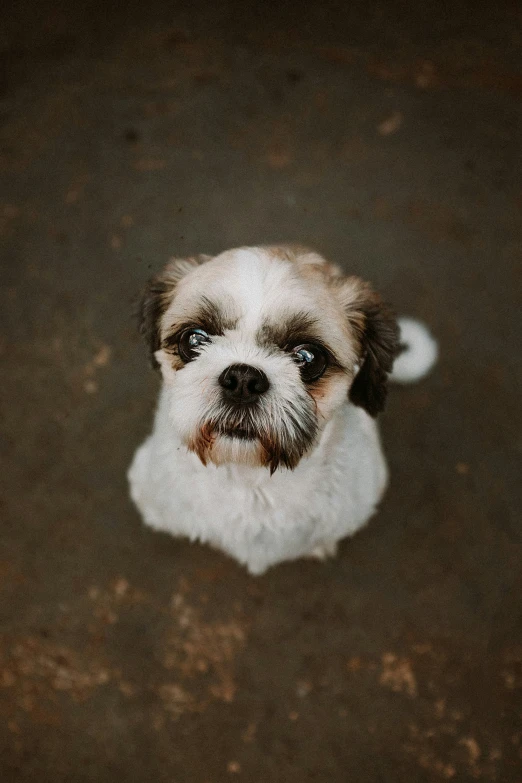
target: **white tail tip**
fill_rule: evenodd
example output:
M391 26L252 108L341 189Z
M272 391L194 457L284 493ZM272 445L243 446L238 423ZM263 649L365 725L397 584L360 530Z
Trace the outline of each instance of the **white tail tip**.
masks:
M438 355L438 345L424 324L412 318L398 318L400 333L400 343L406 347L395 360L390 380L400 383L409 383L417 381L426 375L432 368L436 362Z

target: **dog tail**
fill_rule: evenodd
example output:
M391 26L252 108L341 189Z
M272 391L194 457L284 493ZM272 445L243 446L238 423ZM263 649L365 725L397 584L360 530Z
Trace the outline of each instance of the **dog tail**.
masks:
M400 334L400 352L395 360L390 380L399 383L410 383L415 382L427 375L437 361L438 355L438 344L424 324L413 318L402 317L398 319Z

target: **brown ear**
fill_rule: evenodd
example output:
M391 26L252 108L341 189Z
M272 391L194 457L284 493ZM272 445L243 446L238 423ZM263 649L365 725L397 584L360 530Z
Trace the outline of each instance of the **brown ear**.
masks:
M161 346L161 340L160 331L161 319L172 299L177 285L182 278L196 267L209 260L210 256L200 255L185 259L172 259L161 273L149 280L143 292L139 308L139 330L148 347L152 365L156 370L159 366L154 354Z
M392 369L394 360L399 350L399 331L395 315L376 292L366 283L356 278L350 278L344 282L344 306L350 323L360 341L360 368L352 384L349 394L350 399L354 404L364 408L371 416L375 416L384 409L387 393L388 375Z

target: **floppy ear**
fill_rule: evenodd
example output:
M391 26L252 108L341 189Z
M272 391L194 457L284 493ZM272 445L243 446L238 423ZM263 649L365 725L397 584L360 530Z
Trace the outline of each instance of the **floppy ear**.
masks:
M348 319L360 342L360 368L351 386L349 397L354 404L364 408L373 418L384 409L387 393L388 375L392 369L394 360L399 350L399 331L395 315L389 307L368 284L357 278L348 278L343 281L343 302Z
M176 287L180 280L198 266L210 260L211 256L199 255L185 259L171 259L162 272L149 280L143 292L139 307L139 330L147 345L152 365L155 369L160 368L154 354L161 346L160 326L162 317L173 298Z

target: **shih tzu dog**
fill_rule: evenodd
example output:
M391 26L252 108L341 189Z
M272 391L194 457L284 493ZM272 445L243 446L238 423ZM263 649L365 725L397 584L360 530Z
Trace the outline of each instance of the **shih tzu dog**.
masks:
M240 248L217 255L173 260L147 287L141 305L141 329L163 381L152 434L137 451L129 471L131 496L148 526L210 544L232 555L255 575L278 563L305 556L322 558L335 554L337 542L361 528L374 513L387 485L387 470L374 417L384 408L388 378L396 359L393 379L404 382L417 380L429 370L436 359L437 345L423 326L413 319L397 319L369 285L357 277L348 277L316 253L298 246Z

